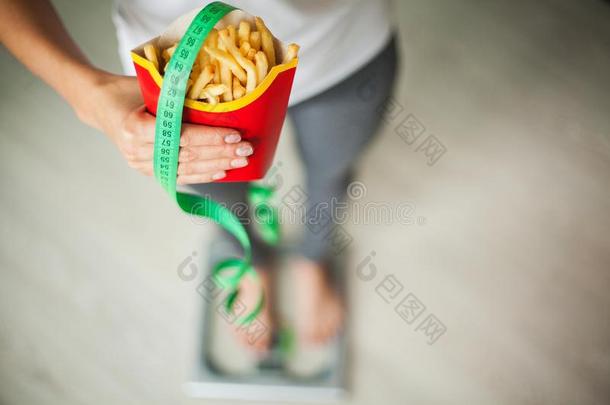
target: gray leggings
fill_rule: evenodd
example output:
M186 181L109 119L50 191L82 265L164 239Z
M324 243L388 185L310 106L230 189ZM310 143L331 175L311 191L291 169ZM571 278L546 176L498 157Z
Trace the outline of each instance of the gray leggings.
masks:
M364 147L374 136L382 119L381 107L391 94L395 76L397 61L395 41L393 37L384 49L366 65L335 86L290 108L288 112L295 125L299 152L303 162L306 176L307 209L301 244L297 252L314 261L324 262L332 252L327 225L333 226L333 211L330 207L343 200L356 161ZM206 183L190 187L198 194L207 196L230 207L241 207L235 213L245 220L250 214L244 208L248 183ZM267 263L273 256L273 249L257 237L250 225L246 225L253 247L253 264ZM223 233L222 237L234 241L228 234ZM320 231L320 226L324 223L325 231Z

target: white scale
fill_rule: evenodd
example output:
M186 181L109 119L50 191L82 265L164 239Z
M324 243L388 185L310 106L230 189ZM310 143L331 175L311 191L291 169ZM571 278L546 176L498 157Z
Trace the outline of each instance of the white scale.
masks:
M214 328L219 327L218 322L224 321L216 312L214 303L201 299L203 306L197 361L191 380L183 385L187 395L198 398L247 400L254 401L286 401L331 402L345 399L347 392L346 370L347 350L345 332L336 337L326 350L327 358L326 367L307 377L298 377L289 372L285 368L287 354L279 349L277 344L272 347L268 356L260 361L255 369L246 375L236 375L222 371L214 362L214 340L219 338ZM210 268L209 263L202 268Z

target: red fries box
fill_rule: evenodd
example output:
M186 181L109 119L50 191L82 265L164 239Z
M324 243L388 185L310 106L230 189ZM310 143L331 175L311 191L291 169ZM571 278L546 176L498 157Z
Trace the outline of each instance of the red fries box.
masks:
M198 100L186 99L182 118L183 122L213 126L233 128L239 131L243 139L251 143L255 151L249 158L249 164L242 168L228 170L226 176L217 182L251 181L263 178L272 163L285 116L298 59L272 67L263 81L251 92L238 99L213 105ZM163 79L153 64L144 56L143 47L152 42L158 49L170 46L181 39L192 20L199 10L194 11L179 18L171 24L165 32L131 51L131 56L135 66L137 77L146 108L151 114L156 114L158 100ZM244 18L254 25L254 18L241 10L233 10L216 24L215 28L222 29L229 25L237 25ZM286 52L286 45L274 37L273 41L277 60L282 61Z

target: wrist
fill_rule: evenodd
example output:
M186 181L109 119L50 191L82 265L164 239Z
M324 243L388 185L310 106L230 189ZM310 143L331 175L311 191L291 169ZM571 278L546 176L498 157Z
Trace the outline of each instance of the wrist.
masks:
M95 70L82 77L79 91L75 93L70 103L81 121L90 126L99 130L114 139L129 114L143 105L139 86L135 77L117 75L99 70Z
M106 96L108 85L116 75L94 68L88 68L79 75L78 79L73 81L73 85L71 91L64 96L82 122L97 129L102 129L99 114L101 107L105 105Z

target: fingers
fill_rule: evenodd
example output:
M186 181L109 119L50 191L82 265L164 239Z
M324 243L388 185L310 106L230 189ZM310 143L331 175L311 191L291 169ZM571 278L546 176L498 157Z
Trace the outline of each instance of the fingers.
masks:
M236 144L227 144L211 146L189 146L180 148L178 162L187 162L199 160L205 160L221 158L242 157L246 157L252 155L253 149L250 143L246 142L240 142ZM139 162L152 161L154 157L154 144L145 144L135 149L131 156L130 161Z
M128 161L139 162L145 162L153 160L154 152L154 144L148 143L146 144L140 145L133 150L131 155L126 157Z
M184 124L179 157L179 162L177 170L177 183L182 185L204 183L220 180L226 176L226 171L247 166L248 162L247 157L253 154L253 146L247 142L241 142L241 136L233 129Z
M235 159L222 159L208 160L183 164L179 164L178 168L177 183L181 185L204 183L220 180L226 176L226 170L247 166L248 162L246 158L237 158ZM146 176L153 176L153 166L152 161L128 161L128 165L142 174Z
M128 165L142 174L146 176L152 176L153 174L153 165L152 161L127 161Z
M246 158L237 158L235 159L221 159L209 160L183 164L179 164L178 168L177 183L181 185L204 183L215 181L226 177L226 170L247 166L248 162ZM146 176L153 176L153 165L152 161L128 161L128 165L142 174Z
M230 128L216 127L195 124L183 123L180 146L193 145L218 145L236 143L240 141L241 137L238 131ZM131 113L126 117L119 142L131 146L137 146L145 144L154 144L155 138L155 117L146 111L145 106L142 106Z
M177 171L178 175L194 175L208 173L214 173L227 170L244 167L249 163L246 157L238 157L236 158L226 158L206 160L190 162L180 163L178 165Z
M211 182L222 179L226 176L226 171L215 171L217 172L209 173L198 174L188 175L178 175L177 180L177 184L181 185L194 184L206 183Z
M230 128L214 127L184 123L182 126L182 133L180 142L180 146L209 146L229 144L233 144L239 142L241 138L240 134L235 130Z
M249 143L245 142L241 142L236 144L228 144L216 146L196 146L182 147L179 153L179 162L189 162L199 160L205 160L221 158L244 157L252 155L253 149Z
M253 146L247 142L242 142L239 132L230 128L214 127L184 123L181 133L177 184L188 184L203 183L218 180L226 176L226 170L244 167L248 164L247 156L253 155ZM120 150L130 167L145 175L150 176L154 173L153 167L155 132L155 117L148 113L143 105L129 114L125 119L116 142Z

